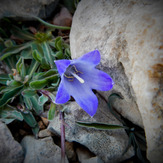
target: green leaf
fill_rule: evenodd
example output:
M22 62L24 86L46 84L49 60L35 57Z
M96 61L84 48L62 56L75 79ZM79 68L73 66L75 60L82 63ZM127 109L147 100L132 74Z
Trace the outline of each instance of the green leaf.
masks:
M34 35L27 31L21 29L13 25L11 31L12 34L17 37L24 40L34 40L35 39Z
M5 106L0 109L0 119L6 123L7 124L11 123L12 121L16 119L22 121L23 119L23 117L21 113L19 112L14 108L8 105Z
M4 87L1 91L1 93L9 92L14 89L20 86L22 86L22 83L18 81L12 80L11 81L7 81L7 86Z
M49 86L46 88L43 89L50 92L52 92L56 91L56 87L50 86Z
M9 80L8 86L10 87L9 90L13 89L11 88L13 87L17 87L22 85L22 83L20 81L12 80L10 82Z
M55 103L55 96L50 92L44 89L45 90L42 90L38 91L42 94L44 94L44 95L49 97L50 100L54 103Z
M22 62L21 71L20 72L22 78L23 76L23 79L26 75L26 71L24 62L24 58L22 58Z
M36 93L36 90L31 89L27 89L23 91L22 94L22 95L26 97L30 97L36 95L37 91Z
M59 80L55 83L50 84L54 87L58 87L59 83L60 83L60 79L57 79Z
M38 137L39 127L38 123L33 129L32 127L32 131L35 136L36 140Z
M123 155L128 151L132 144L132 137L130 132L129 137L128 144L125 150L122 155Z
M1 86L0 89L0 94L2 94L3 90L7 87L5 86Z
M12 89L8 92L4 93L2 97L0 99L0 107L4 106L7 102L8 102L14 97L19 94L23 87L23 85L20 86Z
M8 74L0 74L0 84L2 84L6 85L7 80L11 79L9 78Z
M52 40L53 36L51 31L47 30L49 31L42 33L44 32L37 32L35 35L35 36L36 41L34 42L40 43L44 42L48 42L48 41Z
M43 79L44 78L57 74L59 72L55 69L50 69L50 70L44 73L43 73L42 77L43 75Z
M138 159L139 157L139 161L140 159L142 163L146 163L146 162L142 155L141 151L139 147L138 146L136 152Z
M51 68L54 68L55 67L54 62L52 58L51 51L49 45L45 42L43 42L42 45L43 50L45 59L50 65Z
M30 97L30 100L32 104L33 108L33 109L36 113L37 115L41 115L43 111L43 106L40 106L38 103L38 95L37 95Z
M62 59L63 57L63 52L61 51L57 51L59 52L55 53L55 55L58 59Z
M31 45L32 51L35 51L35 49L41 58L44 57L43 49L42 48L42 44L41 43L33 42Z
M26 59L33 59L32 54L31 48L28 48L21 51L21 56L19 57Z
M30 82L30 84L29 84L31 88L36 89L41 89L45 87L48 83L44 78L43 80L39 80Z
M8 57L14 54L16 54L25 49L29 47L31 43L32 42L29 42L24 44L18 45L16 45L12 47L7 48L1 53L0 54L0 60L3 60Z
M54 74L54 75L49 76L44 79L47 80L49 82L57 82L59 77L59 75L58 74Z
M65 50L65 54L64 54L67 59L71 59L71 55L70 48L66 48Z
M15 45L13 41L11 40L7 40L4 42L5 46L9 48L9 47L13 47Z
M41 67L44 69L50 69L51 67L50 66L44 57L43 57L41 61Z
M51 39L51 41L49 41L49 45L54 48L55 48L55 39Z
M50 108L48 112L48 120L53 120L55 115L56 107L56 106L52 101L50 107Z
M40 64L40 63L34 60L32 60L32 62L28 71L29 77L28 75L28 80L30 80L33 75L38 68L38 67Z
M5 58L4 61L9 68L10 69L15 69L18 58L17 60L16 55L12 55L12 56Z
M28 110L32 110L32 104L29 98L24 96L23 100L25 104L26 108L28 108Z
M117 93L112 93L108 98L108 102L107 102L109 110L115 117L117 119L124 124L124 123L117 113L118 112L115 112L113 107L112 106L112 102L114 102L115 98L117 98L121 100L124 98L119 94Z
M42 106L48 101L48 97L43 94L39 97L38 102L38 103L41 107Z
M29 111L28 113L24 113L22 112L23 117L25 122L31 127L33 128L37 126L37 123L32 113Z
M22 58L19 58L18 62L16 64L16 69L20 75L20 71L22 62Z
M62 37L57 37L55 40L55 47L58 51L62 51L62 46L63 42Z
M20 56L20 58L16 64L16 68L21 77L23 77L24 78L26 74L26 71L24 63L24 58L21 58Z
M14 121L16 119L6 119L0 118L0 120L6 124L8 124Z
M57 82L58 80L58 75L57 74L47 77L44 79L39 80L30 82L30 84L29 84L31 88L36 89L42 89L43 88L48 84L52 82Z
M102 123L86 122L76 121L76 124L82 127L94 128L95 129L105 130L118 129L127 128L125 126L117 125L108 124Z
M34 50L32 53L33 58L37 61L40 62L41 62L42 58L38 52L37 50Z

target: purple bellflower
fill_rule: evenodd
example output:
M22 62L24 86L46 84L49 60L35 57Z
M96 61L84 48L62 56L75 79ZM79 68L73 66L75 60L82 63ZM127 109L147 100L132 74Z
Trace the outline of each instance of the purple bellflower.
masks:
M83 109L91 116L92 116L96 113L98 105L98 100L96 96L93 92L92 89L103 91L107 91L113 88L114 83L111 77L107 74L106 73L95 68L95 66L99 64L101 58L100 54L98 50L95 50L88 53L77 59L71 60L56 60L55 63L57 67L59 73L61 77L61 81L59 86L58 89L55 102L58 104L62 104L67 102L70 98L70 96L72 96L80 106Z

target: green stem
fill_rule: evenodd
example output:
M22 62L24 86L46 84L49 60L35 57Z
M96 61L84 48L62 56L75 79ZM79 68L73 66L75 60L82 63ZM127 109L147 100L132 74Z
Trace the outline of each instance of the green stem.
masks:
M66 30L70 30L70 27L59 26L51 24L47 22L46 22L38 17L34 16L31 16L36 19L42 23L46 26L49 27L53 29L59 29Z

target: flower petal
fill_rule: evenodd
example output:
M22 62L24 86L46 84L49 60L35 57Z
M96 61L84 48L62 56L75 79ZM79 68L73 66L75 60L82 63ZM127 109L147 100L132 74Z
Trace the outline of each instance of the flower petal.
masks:
M76 101L80 106L81 108L87 112L90 116L94 116L95 112L96 113L98 105L98 100L95 94L90 90L89 94L82 94L81 96L81 93L77 95L76 93L74 96L73 96ZM82 96L84 97L81 97Z
M73 96L76 101L80 106L83 110L84 110L91 116L92 116L96 113L98 105L98 100L94 93L92 91L87 85L88 84L82 84L77 80L75 78L73 82L68 81L65 79L64 78L65 85L67 90L71 96Z
M96 68L91 66L91 65L83 63L75 63L77 64L73 64L75 65L77 70L81 72L80 76L83 80L84 78L85 84L87 84L89 88L98 90L103 91L107 91L111 89L112 89L112 88L114 84L114 83L111 77L106 73L97 69Z
M61 81L60 85L59 85L56 97L55 103L60 104L66 103L70 98L70 96L66 89L65 88L63 81Z
M95 51L92 51L84 55L77 60L87 62L94 64L95 65L99 64L101 58L100 53L98 50L93 50Z
M94 89L102 91L107 91L111 90L114 84L114 83L111 77L106 73L97 69L95 69L92 73L91 71L91 76L87 77L88 78L84 80L88 80L87 81L92 89Z
M62 76L62 75L66 70L69 65L70 65L71 61L70 60L66 60L62 59L64 60L58 60L54 61L57 67L58 73L59 71L60 76Z

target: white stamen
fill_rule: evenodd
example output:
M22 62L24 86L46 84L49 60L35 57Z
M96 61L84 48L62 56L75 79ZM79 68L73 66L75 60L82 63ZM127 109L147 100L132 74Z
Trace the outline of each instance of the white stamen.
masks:
M79 82L83 84L84 82L84 80L76 74L75 73L71 73L75 78L79 80Z

